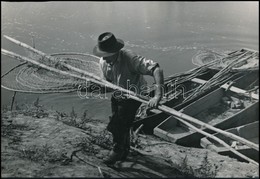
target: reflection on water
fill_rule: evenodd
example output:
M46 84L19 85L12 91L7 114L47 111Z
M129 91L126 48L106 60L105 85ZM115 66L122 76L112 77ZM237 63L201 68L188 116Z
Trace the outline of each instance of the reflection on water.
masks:
M211 49L220 51L233 50L245 47L259 50L258 31L259 31L258 2L139 2L134 2L1 2L2 13L1 20L2 35L7 35L29 44L32 44L32 37L34 37L36 48L42 51L50 54L64 51L85 52L91 53L99 34L105 31L111 31L119 38L123 39L127 48L133 49L137 53L153 59L159 62L164 71L166 76L179 72L191 69L195 67L191 62L191 58L198 50L205 49ZM82 100L73 94L70 93L66 94L62 94L40 95L41 101L49 106L53 106L67 111L70 110L72 105L80 111L85 108L94 108L93 113L99 113L100 117L101 115L110 111L109 100L100 101L96 100ZM22 55L27 55L22 49L1 38L2 47L8 50L11 50ZM2 56L1 64L2 66L2 74L18 62L8 61ZM18 94L16 100L25 101L31 101L36 99L38 95ZM2 89L2 104L9 104L12 93ZM147 81L152 82L152 78L149 77Z

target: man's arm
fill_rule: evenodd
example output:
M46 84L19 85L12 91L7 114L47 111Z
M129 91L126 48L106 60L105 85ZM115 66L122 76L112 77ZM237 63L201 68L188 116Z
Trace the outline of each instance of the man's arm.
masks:
M153 74L153 75L155 82L155 96L151 99L150 100L148 106L151 107L158 107L158 105L162 97L163 93L163 89L164 79L163 70L158 66L154 69Z

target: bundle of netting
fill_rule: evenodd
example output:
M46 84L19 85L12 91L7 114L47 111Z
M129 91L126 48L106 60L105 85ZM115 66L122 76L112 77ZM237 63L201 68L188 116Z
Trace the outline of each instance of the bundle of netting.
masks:
M54 72L28 62L24 62L11 69L7 72L1 77L1 86L9 90L22 92L35 93L59 93L70 92L78 90L85 90L92 91L98 88L103 88L98 85L88 81L88 79L85 80L71 76L62 75L59 73ZM78 73L67 68L62 64L67 64L71 66L82 70L87 71L97 76L101 77L102 73L99 64L99 58L90 54L72 52L62 53L56 53L49 56L53 58L51 61L43 56L37 54L27 49L28 58L32 59L41 63L57 69L63 71L78 75ZM6 57L2 60L10 60L8 59L13 57Z
M259 52L254 50L243 48L243 49L235 51L233 51L229 53L222 53L211 50L204 50L198 51L198 53L193 56L192 60L193 64L197 65L198 66L202 66L211 62L215 61L217 63L214 65L208 68L220 70L226 67L235 61L239 60L239 62L232 66L233 67L228 70L233 71L246 71L259 70Z

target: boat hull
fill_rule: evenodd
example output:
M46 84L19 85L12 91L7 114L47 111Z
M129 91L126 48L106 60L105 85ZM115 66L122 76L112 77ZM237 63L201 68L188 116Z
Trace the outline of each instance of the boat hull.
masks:
M234 128L228 129L226 131L246 139L256 144L259 144L259 121L256 121L251 123ZM239 152L252 159L258 162L259 162L259 152L256 150L249 147L236 142L229 138L222 135L218 133L215 133L214 135L232 146L233 147ZM206 137L205 137L201 139L200 144L203 148L209 149L222 155L229 156L229 157L238 159L240 161L246 161L239 156L228 150L224 147L217 143L211 139Z
M223 88L219 88L201 98L200 99L181 109L180 112L193 117L203 122L223 130L233 127L235 127L259 120L258 119L259 113L259 101L254 99L253 98L252 102L250 98L245 97L244 104L244 108L238 109L233 109L222 101L227 97L227 96L234 100L238 100L237 93L229 91L227 91ZM163 138L165 140L181 145L189 147L200 147L200 140L203 136L203 135L190 129L173 116L170 116L153 129L153 131L156 136ZM213 132L206 128L201 128L196 124L192 124L197 127L205 131L212 134Z

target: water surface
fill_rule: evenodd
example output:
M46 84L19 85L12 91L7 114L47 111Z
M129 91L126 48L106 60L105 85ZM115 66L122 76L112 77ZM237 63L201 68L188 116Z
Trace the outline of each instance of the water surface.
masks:
M96 41L99 34L108 31L112 32L119 38L125 41L125 47L133 50L137 53L157 61L164 70L165 76L191 69L195 67L191 61L192 56L201 49L210 49L220 51L236 50L242 48L248 48L259 50L259 3L254 1L206 2L139 2L135 1L133 2L1 2L1 8L2 12L1 17L1 42L2 48L13 51L22 55L27 55L24 51L2 38L2 35L7 35L29 44L32 44L32 36L34 36L36 48L48 54L67 51L92 53L92 49L96 45ZM47 107L70 113L72 106L80 115L86 108L94 118L106 119L110 111L110 101L102 99L80 99L76 93L58 94L47 94L41 95L18 93L16 99L18 103L30 102L35 100L39 95L41 103ZM6 60L2 54L1 61L2 74L12 67L19 63L15 61ZM2 105L10 105L11 99L13 93L1 88ZM153 78L148 78L149 83L153 81Z

